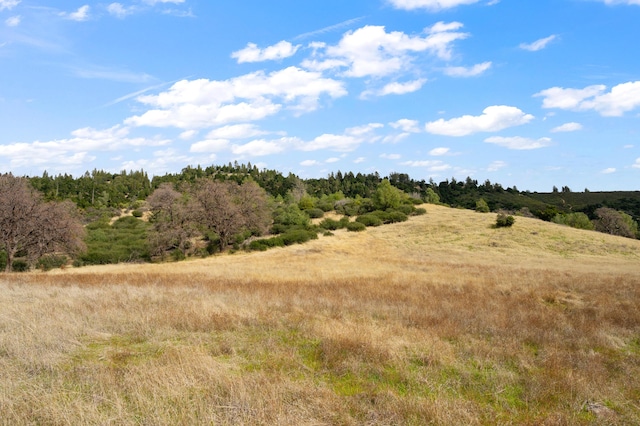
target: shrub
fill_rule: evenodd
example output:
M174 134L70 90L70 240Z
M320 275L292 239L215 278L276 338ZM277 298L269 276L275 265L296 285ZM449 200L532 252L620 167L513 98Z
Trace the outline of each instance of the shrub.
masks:
M13 272L25 272L29 270L29 266L27 262L22 260L15 260L12 264L12 268Z
M359 222L351 222L346 225L346 227L347 231L352 232L360 232L365 230L366 226L363 224Z
M379 226L383 224L383 222L377 215L371 214L366 214L360 216L356 218L356 222L362 223L362 224L366 226L370 226L374 227Z
M579 229L592 230L594 229L594 225L586 214L581 212L566 214L559 214L555 216L552 220L552 222L568 226Z
M317 235L315 232L302 229L293 229L295 230L290 230L281 235L280 237L286 246L294 244L300 244L308 241L312 239L318 239Z
M488 205L486 201L482 198L480 198L476 203L476 209L475 207L476 212L484 213L488 213L490 210Z
M424 208L417 208L413 213L414 217L415 216L423 215L427 213L427 210Z
M505 213L501 213L497 215L496 223L496 227L500 228L501 227L510 227L515 223L515 219L513 216L504 214Z
M316 218L321 218L324 216L324 212L322 209L318 208L311 208L304 211L308 214L309 217L313 219Z
M408 216L404 213L400 211L395 210L388 213L388 222L386 223L392 223L403 222L408 220Z
M133 217L140 218L143 216L143 212L141 210L135 209L137 210L133 210L132 213Z
M405 214L405 215L409 215L411 214L415 211L415 207L412 205L406 204L402 204L396 208L396 210Z
M37 261L36 267L44 271L48 271L55 268L62 268L67 264L68 260L67 256L61 255L49 255L41 258Z

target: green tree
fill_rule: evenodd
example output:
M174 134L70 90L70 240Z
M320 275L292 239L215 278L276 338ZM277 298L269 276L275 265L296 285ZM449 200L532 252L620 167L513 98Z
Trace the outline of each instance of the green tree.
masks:
M426 192L425 201L430 204L439 204L440 202L440 198L438 194L431 188L427 188Z
M407 197L407 195L396 187L392 186L388 179L384 179L378 186L373 197L374 204L377 209L384 210L389 208L394 209L398 208Z
M482 198L481 198L476 202L476 206L475 210L478 212L483 213L488 213L490 210L488 205L486 201Z

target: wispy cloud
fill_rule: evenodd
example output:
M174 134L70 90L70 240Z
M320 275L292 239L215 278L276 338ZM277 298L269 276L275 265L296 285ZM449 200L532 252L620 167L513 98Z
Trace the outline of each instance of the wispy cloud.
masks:
M322 28L321 29L312 31L295 36L292 40L296 41L299 40L310 38L314 36L319 35L338 30L345 28L357 23L366 17L365 16L355 18L336 24Z
M538 51L544 49L551 42L557 38L556 34L537 40L531 43L523 43L518 46L522 49L529 51Z
M62 16L66 19L75 21L80 22L85 21L89 19L89 15L90 7L89 5L84 5L74 12L69 13L65 12L60 13L60 16Z

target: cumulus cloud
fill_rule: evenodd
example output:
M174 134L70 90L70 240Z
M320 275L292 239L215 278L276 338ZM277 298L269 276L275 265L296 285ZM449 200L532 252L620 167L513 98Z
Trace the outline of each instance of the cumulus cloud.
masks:
M227 150L230 145L230 141L226 139L206 139L192 144L190 148L190 152L198 153L211 152L218 152Z
M471 77L480 75L492 67L492 61L477 64L471 67L449 67L445 68L444 73L449 76L454 77Z
M275 140L270 140L270 141L262 139L252 141L242 145L232 145L231 150L233 154L244 156L265 156L279 153L285 150L289 145L298 143L297 138L283 138Z
M97 130L89 127L76 130L71 133L71 138L43 142L39 141L28 143L15 143L1 146L0 158L8 158L11 168L18 168L28 166L47 166L80 164L84 162L89 162L96 158L93 152L114 151L125 148L149 146L160 146L169 144L170 140L162 139L132 138L128 136L130 131L127 127L115 126L109 129Z
M522 49L529 51L538 51L544 49L551 42L557 38L556 34L537 40L531 43L523 43L518 46Z
M245 124L231 125L221 127L213 130L208 133L207 138L213 139L217 138L232 139L243 139L250 138L267 134L268 132L261 130L253 124Z
M320 165L323 164L316 160L305 160L300 163L301 166L303 166L307 167Z
M442 156L448 154L450 151L450 149L445 147L439 147L431 150L430 149L429 155L434 156Z
M90 7L89 5L84 5L74 12L67 13L63 12L59 15L62 16L66 19L80 22L85 21L89 19L89 15Z
M308 142L301 143L298 148L303 151L313 151L326 149L341 152L349 152L354 150L363 143L368 142L374 142L380 140L380 136L376 134L376 130L384 126L379 123L371 123L366 125L349 128L342 134L324 134L319 136Z
M362 93L361 98L366 98L372 95L378 96L395 95L401 95L414 92L420 90L424 84L428 80L424 79L417 79L419 80L410 81L405 83L393 82L386 85L380 90L368 90Z
M612 174L616 172L618 170L615 168L607 168L603 170L600 172L603 174Z
M302 66L308 69L322 71L333 69L344 69L344 75L350 77L381 77L408 70L413 62L415 54L425 52L444 60L449 60L452 55L452 45L454 41L467 38L469 34L458 31L464 25L458 22L446 23L440 22L424 29L425 36L411 36L399 31L387 32L384 26L368 26L346 33L337 45L331 46L315 44L315 58L303 61Z
M550 138L544 137L536 140L534 139L522 137L502 137L496 136L485 139L485 142L495 144L513 150L528 150L537 149L549 146L552 141Z
M395 129L399 129L404 132L411 133L420 133L421 131L419 126L419 122L416 120L405 119L401 119L394 122L389 123L390 126Z
M574 122L570 122L559 126L552 129L551 132L555 133L560 132L570 132L582 130L583 127L582 124Z
M398 9L407 10L425 9L431 11L438 11L453 8L462 5L470 5L478 2L480 0L389 0L389 3Z
M107 6L108 13L119 18L123 18L135 12L135 6L126 7L121 4L116 2L117 3L112 3Z
M20 0L0 0L0 11L6 10L10 10L16 6L22 1Z
M622 116L626 112L634 110L640 106L640 81L621 83L615 86L607 93L605 85L595 85L589 86L583 89L568 89L557 87L544 90L534 95L538 97L543 97L543 108L554 108L579 111L595 110L603 116Z
M232 58L237 59L237 63L249 63L266 61L271 60L279 60L293 56L299 49L301 45L294 46L289 42L285 41L282 41L272 46L261 49L254 43L248 43L244 49L231 53Z
M526 114L516 107L500 105L502 106L492 106L485 108L482 115L478 116L467 115L449 120L440 119L426 124L425 128L429 133L450 136L464 136L480 132L493 132L502 130L511 127L522 125L527 123L534 119L534 115Z
M5 20L5 24L10 27L17 27L21 22L21 16L17 15L19 16L16 16L10 17Z
M141 115L128 118L125 123L136 126L173 127L188 129L212 127L237 122L257 121L276 114L285 108L301 113L317 109L322 96L337 98L347 94L343 82L323 77L320 73L303 70L296 67L290 67L267 74L261 71L222 81L213 81L205 79L193 80L185 80L175 83L169 90L156 95L148 95L137 97L138 101L153 108Z

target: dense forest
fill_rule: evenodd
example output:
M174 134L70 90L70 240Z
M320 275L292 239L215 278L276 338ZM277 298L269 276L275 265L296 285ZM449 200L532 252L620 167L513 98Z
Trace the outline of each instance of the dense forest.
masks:
M220 251L241 249L258 250L307 241L322 232L327 236L340 227L355 231L373 226L405 220L411 215L425 213L417 204L430 203L485 212L533 217L569 226L637 238L640 218L640 192L575 192L565 186L547 193L523 191L486 180L482 183L470 178L460 181L453 178L440 182L415 180L405 173L392 173L382 178L378 173L365 174L339 171L324 178L302 179L295 175L237 163L224 165L186 167L180 172L150 178L144 170L117 173L95 170L76 177L66 174L16 178L9 174L0 176L0 190L3 201L0 211L0 267L7 271L66 266L72 256L74 265L179 259L191 256L206 256ZM70 233L58 232L57 239L46 239L42 229L67 229ZM16 215L32 228L18 229ZM342 219L323 218L327 212L336 212ZM31 234L31 238L17 238L21 232Z

